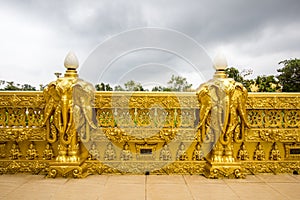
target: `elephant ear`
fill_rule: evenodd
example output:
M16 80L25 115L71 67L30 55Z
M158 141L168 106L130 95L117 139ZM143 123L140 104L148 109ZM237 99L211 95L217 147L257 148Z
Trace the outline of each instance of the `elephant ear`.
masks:
M210 93L209 92L208 85L204 84L203 86L202 84L197 92L198 102L199 100L200 106L199 117L200 119L198 127L200 127L205 124L205 122L211 109L212 104L211 99Z
M51 82L43 91L44 99L45 97L46 102L49 102L51 100L55 101L59 101L59 97L56 90L56 82Z
M77 117L84 117L84 118L89 125L90 126L93 128L96 128L96 126L93 119L94 114L93 113L94 90L94 87L89 83L82 81L78 81L73 87L73 102L76 107L82 111L80 112L76 111L79 113L81 113L81 116L80 115Z
M238 96L239 96L238 111L242 121L243 121L247 128L249 125L246 112L246 105L248 96L248 92L246 88L240 83L237 83L235 88Z
M43 91L43 95L46 102L46 105L44 111L44 119L42 123L42 126L46 124L46 122L52 114L55 109L56 108L59 101L59 99L58 95L56 91L56 82L51 82Z

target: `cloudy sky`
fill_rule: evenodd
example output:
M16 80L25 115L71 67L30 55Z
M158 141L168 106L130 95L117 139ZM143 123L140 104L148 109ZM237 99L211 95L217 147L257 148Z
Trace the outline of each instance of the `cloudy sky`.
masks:
M0 80L12 81L23 84L27 83L36 86L55 80L54 72L64 72L63 62L66 55L70 50L76 53L81 66L78 70L84 79L93 83L104 82L114 85L123 83L131 79L137 80L146 86L151 86L156 84L165 85L172 74L184 76L195 87L212 76L211 60L221 48L226 55L229 66L233 66L241 70L246 69L253 69L253 76L275 74L279 67L278 62L285 59L300 58L300 0L254 0L250 1L234 0L207 1L157 0L148 1L136 0L126 0L76 1L72 0L42 1L11 1L0 0Z

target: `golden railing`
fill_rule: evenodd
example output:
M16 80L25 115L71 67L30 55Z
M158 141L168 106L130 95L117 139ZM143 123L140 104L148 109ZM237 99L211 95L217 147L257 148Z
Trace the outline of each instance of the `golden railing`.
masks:
M118 173L142 173L149 172L158 174L165 173L204 174L206 161L202 158L197 158L193 155L197 145L200 141L197 127L199 120L199 104L195 93L169 93L137 92L133 93L125 92L95 92L95 117L97 121L97 128L91 132L90 141L85 142L81 151L86 153L94 146L99 154L98 159L90 155L84 162L87 174ZM247 114L250 127L245 129L245 136L244 143L234 143L234 156L240 160L240 164L246 173L298 173L300 168L300 93L249 93L247 103ZM24 172L48 174L51 165L58 153L57 143L50 144L46 138L47 127L42 125L44 117L45 100L42 92L0 92L0 173L13 173ZM164 144L168 144L172 159L162 159L161 154ZM177 153L181 144L185 144L186 157L178 158ZM126 155L121 155L126 142L132 155L127 160ZM105 154L110 144L116 155L111 154L111 159ZM49 148L49 144L54 156L49 155ZM61 175L68 176L67 172Z

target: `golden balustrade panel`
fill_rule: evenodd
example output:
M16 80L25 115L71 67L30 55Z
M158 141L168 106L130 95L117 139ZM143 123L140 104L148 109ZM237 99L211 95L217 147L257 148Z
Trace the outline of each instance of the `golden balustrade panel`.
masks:
M204 174L207 166L206 154L202 152L210 146L209 139L202 137L197 127L203 116L199 116L201 106L195 93L143 92L95 92L93 109L96 127L91 130L89 141L82 142L79 148L86 167L71 165L66 172L57 167L63 163L57 164L56 158L59 154L59 146L57 142L52 142L47 137L51 130L51 125L54 116L49 118L50 122L49 126L44 123L46 101L42 92L0 92L0 173L31 173L36 174L40 173L47 174L51 177L59 175L66 177L84 177L84 174L102 174L113 173L122 174L127 173L142 174L149 172L156 174ZM245 137L241 143L233 143L233 156L244 173L248 174L263 173L287 173L300 172L300 93L249 93L246 106L249 128L245 127ZM231 177L240 171L225 172L225 168L216 164L216 175L210 174L210 178Z

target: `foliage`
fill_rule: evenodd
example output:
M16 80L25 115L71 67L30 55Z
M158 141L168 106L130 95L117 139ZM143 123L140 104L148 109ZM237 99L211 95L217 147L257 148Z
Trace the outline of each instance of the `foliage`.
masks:
M233 78L234 80L243 84L245 88L249 91L251 91L251 87L254 83L254 80L249 79L245 79L245 78L253 73L253 71L249 69L245 70L244 70L241 72L239 72L239 70L233 67L231 67L226 69L225 68L225 72L229 78Z
M125 91L125 90L122 86L118 85L114 87L114 91Z
M28 84L22 84L24 85L18 84L16 84L12 81L7 81L1 80L0 82L0 86L3 86L0 89L0 90L9 91L36 91L36 88Z
M170 92L171 90L171 88L159 86L156 86L152 88L152 91L161 92Z
M129 81L124 84L126 92L127 91L145 91L141 84L136 82L132 80Z
M108 84L104 84L102 81L100 84L96 84L95 87L97 91L111 91L114 89Z
M129 81L125 83L124 82L124 87L123 87L119 85L118 85L114 87L114 91L147 91L142 87L141 83L136 82L132 80Z
M187 82L186 78L179 76L172 75L171 80L168 81L168 86L169 84L170 91L176 91L180 92L189 91L187 90L191 89L192 85Z
M233 67L225 69L225 72L228 76L229 78L233 78L234 80L243 84L246 89L250 92L275 92L281 89L279 82L274 75L266 76L258 76L254 79L245 79L246 76L251 75L253 71L251 70L244 70L241 72L237 69Z
M254 80L255 84L258 88L257 92L274 92L278 91L281 87L280 88L279 82L280 81L276 80L274 75L269 75L271 76L257 76Z
M280 69L276 70L280 73L277 77L279 81L282 86L282 91L285 92L300 92L300 59L295 59L284 60L280 62L279 61L279 65L283 63L284 67Z
M241 76L241 74L238 69L237 69L233 67L229 67L231 68L227 68L226 67L225 72L229 78L233 78L234 80L238 82L243 83L244 79L245 78Z

